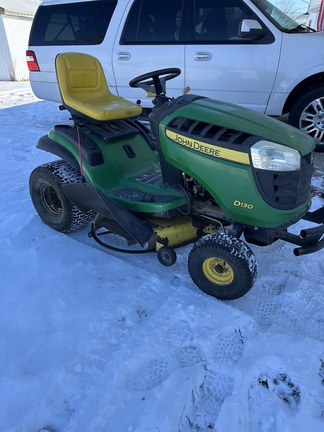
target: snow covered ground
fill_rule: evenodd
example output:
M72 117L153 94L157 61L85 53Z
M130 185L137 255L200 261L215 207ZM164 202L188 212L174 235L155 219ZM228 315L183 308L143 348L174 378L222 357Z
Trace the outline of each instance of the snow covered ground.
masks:
M324 252L296 258L292 253L293 246L280 242L266 248L253 247L259 266L259 276L252 290L241 299L229 302L219 301L202 293L191 281L187 271L186 260L190 246L178 249L178 260L174 267L166 268L159 264L154 254L132 256L99 250L87 236L87 228L71 236L58 233L44 225L36 214L29 197L28 178L33 168L56 157L36 149L37 139L46 133L53 124L68 121L68 113L59 111L56 104L36 100L27 83L1 83L0 90L1 147L0 190L0 257L0 354L0 432L182 432L199 431L234 432L319 432L324 430L324 298ZM323 154L316 154L317 176L314 180L314 193L324 188ZM322 200L315 196L315 206L323 205Z

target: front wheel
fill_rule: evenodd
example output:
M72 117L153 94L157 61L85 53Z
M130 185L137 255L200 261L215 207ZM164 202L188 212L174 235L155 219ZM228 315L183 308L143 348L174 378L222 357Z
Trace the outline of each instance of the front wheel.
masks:
M68 183L77 183L82 181L82 177L80 173L75 170L63 160L59 160L42 165L34 169L30 176L29 185L31 199L38 214L45 224L58 231L63 232L70 232L79 228L94 217L95 213L91 211L84 213L67 198L62 189L62 185Z
M324 151L324 85L315 88L303 94L291 109L288 119L288 123L296 127L305 132L315 140L316 148L317 151Z
M169 267L175 264L177 257L176 253L173 248L166 246L162 246L157 252L157 256L160 263L165 266Z
M190 276L196 285L203 291L212 296L222 300L232 300L243 296L251 289L255 281L257 274L257 267L254 255L250 248L243 242L235 237L224 233L206 235L196 242L191 251L188 258L188 268Z

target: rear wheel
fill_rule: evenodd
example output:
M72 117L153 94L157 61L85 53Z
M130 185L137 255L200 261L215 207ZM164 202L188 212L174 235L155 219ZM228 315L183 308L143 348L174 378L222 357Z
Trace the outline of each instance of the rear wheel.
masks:
M243 242L235 237L224 233L219 233L212 235L207 235L196 242L191 251L188 258L188 268L191 278L201 290L212 296L222 300L232 300L240 297L247 293L252 287L257 275L257 267L254 255L250 248Z
M292 108L287 121L292 125L307 133L309 135L315 140L317 151L324 151L324 86L319 86L303 94L297 102Z
M69 232L77 229L93 218L95 213L91 211L84 213L67 198L62 189L62 185L68 183L75 183L82 182L82 177L80 173L74 169L63 160L59 160L42 165L34 169L30 176L29 185L30 193L32 201L37 212L45 224L58 231L63 232Z

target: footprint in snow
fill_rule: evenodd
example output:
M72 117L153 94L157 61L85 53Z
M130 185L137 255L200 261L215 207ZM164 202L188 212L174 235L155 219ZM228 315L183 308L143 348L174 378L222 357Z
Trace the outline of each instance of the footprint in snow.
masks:
M192 343L192 330L187 322L181 321L178 325L172 328L165 339L167 343L164 355L152 357L148 359L132 374L127 378L128 387L137 391L142 391L149 390L163 383L175 369L189 367L202 363L204 357L200 348Z
M263 298L257 298L251 295L251 296L245 298L243 297L233 302L234 306L241 310L245 313L249 315L263 328L267 328L271 326L276 320L278 313L278 304L274 302L272 298L268 295Z
M206 366L206 373L202 382L193 389L190 399L184 407L178 428L179 432L212 430L214 429L217 418L225 399L232 394L234 386L234 381L230 371L239 361L243 355L244 347L244 339L240 330L226 330L216 338L212 352L212 361L210 365Z
M191 328L188 322L186 321L181 320L181 321L171 328L168 333L165 339L165 340L170 348L175 347L183 346L185 344L189 343L193 338L193 333Z
M242 357L244 349L244 341L242 333L239 329L232 330L226 331L222 333L217 337L213 347L213 360L217 365L221 366L230 367L234 367Z
M324 420L324 360L320 360L320 368L318 373L319 379L320 377L319 388L312 394L313 400L314 398L314 403L312 412L314 416L323 420Z
M320 360L321 362L321 363L320 367L319 372L318 374L321 380L321 385L324 386L324 360Z
M179 368L189 367L201 363L203 359L203 355L199 347L193 345L189 345L171 351L167 356L153 357L148 359L143 363L135 373L128 377L128 386L132 389L139 391L147 391L163 383L170 375L173 371Z
M135 390L140 391L149 390L157 386L167 379L171 372L169 363L166 357L156 357L147 360L143 363L133 376L129 377L128 380L129 387Z
M201 431L214 430L216 421L225 399L227 397L233 392L233 379L228 375L220 373L209 371L201 384L192 390L190 401L184 407L178 427L178 432Z
M249 418L250 422L249 429L250 432L280 432L278 417L285 406L291 414L295 414L298 410L299 405L301 398L301 393L299 387L293 383L286 373L279 373L274 377L260 376L257 382L251 384L249 391L248 406L249 404Z

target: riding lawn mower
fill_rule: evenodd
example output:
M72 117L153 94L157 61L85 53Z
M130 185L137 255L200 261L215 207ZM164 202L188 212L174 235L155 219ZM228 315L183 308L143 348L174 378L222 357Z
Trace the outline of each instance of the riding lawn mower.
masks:
M265 247L280 239L295 245L294 254L298 256L320 250L324 245L324 207L310 213L311 197L310 190L315 143L306 134L280 121L248 109L186 92L177 98L169 98L166 94L166 82L180 74L180 69L172 68L154 71L132 79L128 85L141 88L154 98L152 111L148 116L148 122L141 120L142 106L110 93L102 67L97 59L87 54L75 53L62 53L56 57L56 71L63 104L60 108L69 110L73 124L59 124L53 127L47 135L39 139L37 147L57 155L60 159L37 167L30 175L30 192L33 203L40 217L47 225L60 232L69 232L91 222L90 237L107 248L116 249L110 242L111 235L123 239L127 246L119 251L133 253L156 252L158 260L167 267L176 263L176 247L194 243L188 257L188 271L195 284L206 293L219 299L228 300L239 298L250 290L257 277L256 258L247 243ZM297 235L287 230L301 219L311 222L311 228L304 229Z

